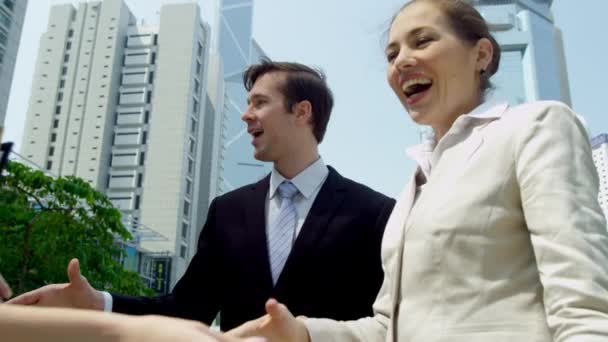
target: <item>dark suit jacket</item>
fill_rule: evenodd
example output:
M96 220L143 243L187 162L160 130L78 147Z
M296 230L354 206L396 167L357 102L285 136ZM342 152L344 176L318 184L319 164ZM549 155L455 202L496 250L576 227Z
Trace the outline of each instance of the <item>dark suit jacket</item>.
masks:
M372 315L372 306L383 279L380 250L384 227L396 201L342 176L329 166L329 175L318 194L297 238L276 285L272 285L265 230L265 206L269 183L269 176L254 184L248 185L218 197L211 203L207 221L200 235L197 252L184 275L169 295L151 298L121 296L113 294L113 311L132 314L160 314L198 320L208 324L221 312L221 329L227 330L265 314L265 301L272 297L287 305L294 315L349 320Z

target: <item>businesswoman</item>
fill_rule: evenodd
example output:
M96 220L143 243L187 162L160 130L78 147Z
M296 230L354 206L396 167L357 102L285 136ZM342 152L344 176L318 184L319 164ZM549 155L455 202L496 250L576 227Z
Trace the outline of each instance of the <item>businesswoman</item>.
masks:
M356 321L340 322L323 319L293 318L286 307L272 300L267 303L268 315L245 324L231 333L237 335L264 334L272 341L399 341L502 342L525 341L608 341L608 239L605 219L598 204L598 182L585 129L571 110L562 103L550 101L528 103L515 106L490 101L490 78L498 69L501 49L489 32L486 22L472 6L461 0L412 0L403 6L391 23L386 51L389 84L415 123L432 127L434 139L408 150L419 166L398 202L385 231L382 254L385 279L374 306L375 316Z

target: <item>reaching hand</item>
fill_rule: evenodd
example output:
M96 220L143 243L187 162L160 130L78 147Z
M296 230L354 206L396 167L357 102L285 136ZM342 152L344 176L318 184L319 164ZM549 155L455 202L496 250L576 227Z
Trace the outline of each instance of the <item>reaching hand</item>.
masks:
M245 323L240 326L229 331L225 335L237 337L262 336L267 338L268 342L309 342L310 340L306 326L302 320L293 316L286 306L273 299L269 299L266 304L267 315Z
M32 305L40 306L79 308L83 309L104 310L104 298L102 293L91 287L86 278L81 275L79 265L78 259L72 259L69 264L67 270L69 283L48 285L18 296L6 303L9 304Z
M2 303L4 299L7 299L11 297L12 296L12 292L9 286L4 279L0 273L0 303Z

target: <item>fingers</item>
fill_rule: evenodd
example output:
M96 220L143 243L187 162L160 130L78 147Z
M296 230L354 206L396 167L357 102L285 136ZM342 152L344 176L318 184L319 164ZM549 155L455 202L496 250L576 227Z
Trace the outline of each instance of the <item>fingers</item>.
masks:
M40 299L39 291L38 290L34 290L21 295L14 298L8 301L7 304L28 305L34 305L38 303Z
M12 296L12 292L9 286L0 273L0 301L1 303L2 299L7 299L11 297Z
M266 315L261 317L254 320L249 321L225 333L226 336L233 337L249 337L257 335L261 326L264 322L268 320L268 315Z

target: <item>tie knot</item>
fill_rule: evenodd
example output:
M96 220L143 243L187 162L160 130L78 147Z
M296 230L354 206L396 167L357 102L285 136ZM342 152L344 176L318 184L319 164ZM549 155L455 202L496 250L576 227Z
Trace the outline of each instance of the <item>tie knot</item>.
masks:
M284 199L292 199L298 192L298 190L296 186L292 183L288 181L284 181L279 185L278 190L280 197Z

